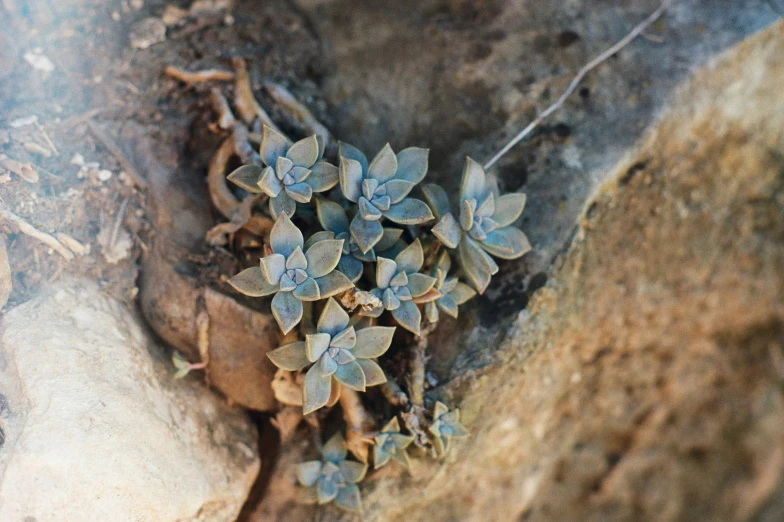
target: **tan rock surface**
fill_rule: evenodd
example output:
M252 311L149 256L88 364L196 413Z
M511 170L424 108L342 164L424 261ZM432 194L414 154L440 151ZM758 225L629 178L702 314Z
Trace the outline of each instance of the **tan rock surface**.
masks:
M493 365L450 385L473 436L458 446L445 465L417 464L413 479L375 478L364 487L367 520L448 521L572 521L781 520L784 516L781 494L784 486L784 217L784 23L780 23L742 43L693 78L678 95L648 138L617 167L611 180L587 206L577 238L546 287L537 294Z
M0 428L5 439L0 438L0 521L37 521L228 521L236 518L259 470L256 428L241 410L230 407L196 379L172 380L170 363L165 362L160 348L151 342L136 313L100 292L94 283L70 283L8 311L3 319L0 353Z

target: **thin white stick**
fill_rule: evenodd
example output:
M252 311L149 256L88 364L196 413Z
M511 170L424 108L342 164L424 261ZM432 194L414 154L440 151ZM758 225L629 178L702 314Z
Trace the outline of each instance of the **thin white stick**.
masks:
M637 26L621 40L581 68L562 95L551 105L541 113L526 127L511 140L494 156L483 166L485 170L489 169L503 156L529 134L547 117L561 107L566 100L575 90L586 74L626 46L662 15L672 0L664 0L656 10Z
M49 246L69 262L74 258L74 254L64 246L54 237L37 229L22 218L13 213L9 210L0 208L0 218L4 219L13 223L18 227L21 232L42 242Z

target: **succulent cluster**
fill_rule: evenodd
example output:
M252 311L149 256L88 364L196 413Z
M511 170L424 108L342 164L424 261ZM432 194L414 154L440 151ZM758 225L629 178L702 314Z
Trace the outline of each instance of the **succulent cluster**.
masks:
M301 372L303 412L307 414L336 403L343 387L362 392L388 380L377 360L389 350L398 326L419 337L423 322L436 323L443 314L457 318L459 306L486 290L498 267L493 258L516 259L531 249L525 235L513 225L524 209L525 194L500 194L477 162L467 158L457 201L451 201L443 187L433 184L420 185L428 171L428 149L412 147L395 153L388 144L370 161L355 147L339 142L336 165L324 159L325 145L315 134L295 143L266 125L262 132L260 156L263 165L246 165L233 172L228 178L245 191L266 195L274 224L259 265L244 270L228 281L237 291L252 297L272 296L271 310L287 342L267 355L282 371ZM361 509L361 501L356 483L366 474L364 465L346 460L346 446L342 436L336 435L324 447L324 460L300 464L299 479L317 503L335 502L346 509ZM414 438L402 433L396 416L373 437L375 468L394 459L408 466L406 449ZM437 402L428 431L437 454L443 456L452 438L466 435L457 411L448 412L443 404ZM356 313L350 315L335 298L351 289L365 298ZM418 187L424 199L410 196ZM317 325L308 324L319 310Z

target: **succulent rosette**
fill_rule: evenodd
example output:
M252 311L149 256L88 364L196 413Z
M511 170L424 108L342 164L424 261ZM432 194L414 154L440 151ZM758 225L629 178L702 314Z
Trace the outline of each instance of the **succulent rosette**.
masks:
M334 501L337 506L350 511L362 512L361 494L356 484L364 478L367 470L367 466L358 462L347 460L347 448L342 434L338 432L329 439L322 449L322 460L307 461L297 465L296 472L298 481L306 488L302 495L302 502L324 504Z
M405 149L395 154L388 143L370 163L362 152L347 143L339 143L340 164L339 169L340 187L346 199L358 205L358 211L350 223L350 232L361 252L366 253L378 243L384 234L384 229L380 222L382 217L399 224L410 225L419 224L430 220L434 217L428 205L417 199L407 197L411 191L426 176L428 165L428 150L414 147Z
M476 295L476 292L469 286L461 282L455 277L448 276L451 266L451 260L449 255L445 250L440 256L434 271L436 280L434 287L440 294L439 298L425 304L425 315L428 321L432 323L437 322L439 318L439 310L454 318L458 318L458 306L463 304Z
M439 220L431 231L448 248L457 249L461 266L468 280L480 294L486 290L492 275L498 272L498 266L490 255L503 259L517 259L532 249L526 235L513 225L524 209L526 197L523 193L512 193L501 196L496 188L490 184L482 165L468 157L463 174L459 196L459 213L457 219L452 213L448 196L442 187L432 184L424 186L423 190L433 211Z
M303 235L286 214L282 213L272 228L270 235L271 254L261 259L259 267L251 267L241 272L229 280L229 284L243 294L255 297L261 297L274 294L271 305L273 315L285 335L301 321L303 314L303 301L314 301L332 296L351 288L353 284L345 275L336 270L342 252L343 240L333 239L318 241L303 252Z
M395 327L372 326L357 330L351 325L349 316L334 299L329 299L326 304L318 321L315 333L306 335L305 340L290 343L268 353L270 360L278 367L285 370L296 371L312 365L305 375L303 390L303 408L305 415L328 404L331 396L337 395L335 388L342 385L358 391L364 391L367 387L385 383L386 379L382 369L372 359L381 356L390 347Z
M414 437L400 433L400 425L396 416L393 419L388 422L374 438L374 469L378 469L384 466L392 459L396 460L408 469L410 465L406 449L413 441Z
M437 278L420 273L424 260L424 255L420 241L417 239L396 256L394 260L381 257L377 258L376 275L376 287L370 292L381 301L381 305L370 311L362 311L363 315L378 317L385 310L390 311L395 320L403 327L416 335L420 335L421 321L421 312L416 304L429 302L441 296L438 292L433 290Z
M429 429L437 456L444 456L450 447L452 439L467 437L470 433L460 422L460 412L458 408L450 412L446 405L440 402L436 402L433 415L433 421Z
M322 159L324 152L324 142L315 134L294 143L277 131L265 125L262 130L260 153L264 168L256 165L248 165L241 167L228 176L228 179L247 191L255 193L264 192L269 198L269 208L271 216L276 220L283 212L291 218L296 210L296 203L307 203L311 201L313 194L323 192L337 185L339 177L337 167Z

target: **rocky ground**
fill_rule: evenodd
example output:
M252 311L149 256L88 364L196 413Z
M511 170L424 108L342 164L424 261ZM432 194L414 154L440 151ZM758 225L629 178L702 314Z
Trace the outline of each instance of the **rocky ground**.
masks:
M414 145L431 147L431 178L454 189L465 154L484 160L561 93L578 67L619 39L659 4L648 0L617 3L436 0L348 2L342 0L166 2L155 0L41 2L2 0L0 15L0 205L8 265L0 258L0 296L6 295L0 352L0 520L335 520L345 515L295 504L291 464L313 450L303 428L284 452L267 415L277 407L268 385L273 373L263 353L278 343L265 306L236 298L224 281L249 261L203 241L209 228L227 219L211 202L205 180L209 162L224 137L208 100L211 86L233 95L232 81L188 85L162 73L167 66L232 71L232 57L245 58L258 99L289 132L302 132L277 110L262 82L282 83L339 137L368 150ZM367 520L781 520L784 323L784 103L779 86L784 69L783 5L775 1L719 2L680 0L642 36L592 73L565 107L500 162L495 172L502 188L529 194L522 225L535 250L520 261L505 262L488 292L461 311L461 322L444 322L429 348L432 394L459 405L472 434L443 464L417 458L410 475L384 471L363 484ZM171 346L198 361L200 317L207 320L211 355L207 371L172 381ZM41 243L19 219L52 237ZM267 413L250 415L227 401Z

